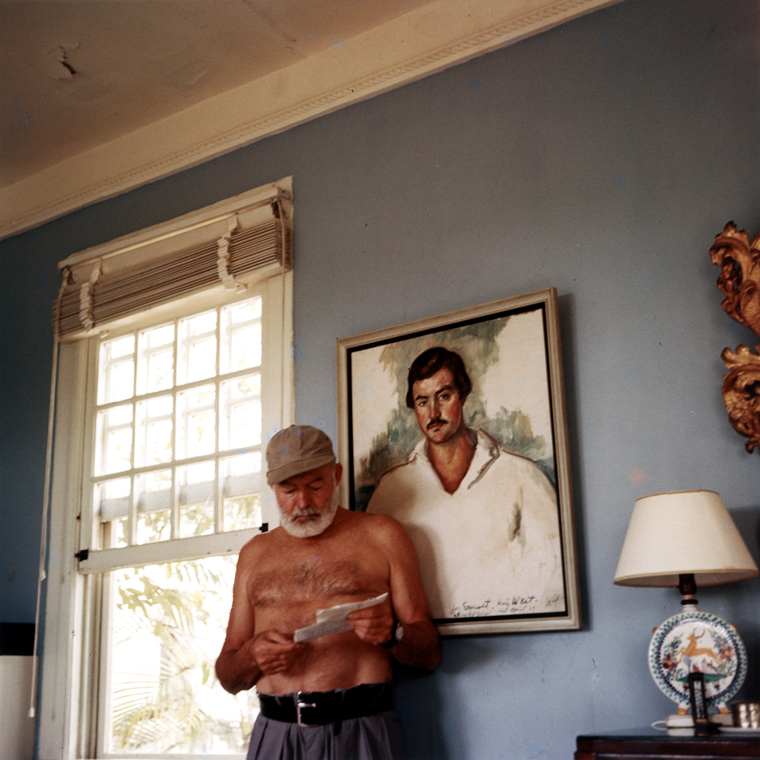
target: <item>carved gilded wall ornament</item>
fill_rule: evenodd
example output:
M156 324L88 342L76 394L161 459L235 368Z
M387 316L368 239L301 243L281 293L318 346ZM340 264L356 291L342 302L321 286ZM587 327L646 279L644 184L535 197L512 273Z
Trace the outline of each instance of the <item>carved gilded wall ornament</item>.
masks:
M729 222L717 237L710 251L711 261L722 269L717 282L718 287L726 297L722 303L723 308L732 318L749 328L760 338L760 234L750 243L746 231L738 231L733 222ZM749 438L744 447L751 453L760 443L760 355L743 345L739 345L736 350L724 349L721 356L729 371L724 377L722 391L725 405L732 425L740 434ZM760 342L755 350L760 353Z

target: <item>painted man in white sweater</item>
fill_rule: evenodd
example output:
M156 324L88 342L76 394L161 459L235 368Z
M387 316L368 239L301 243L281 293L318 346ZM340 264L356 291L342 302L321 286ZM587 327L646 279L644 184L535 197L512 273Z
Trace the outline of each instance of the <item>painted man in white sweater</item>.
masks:
M413 410L424 437L415 447L406 462L385 472L373 494L366 512L392 515L405 526L418 552L422 580L435 620L562 612L565 608L559 518L556 489L541 468L529 459L507 451L483 431L465 426L463 406L473 386L460 355L438 346L420 354L409 369L406 405Z

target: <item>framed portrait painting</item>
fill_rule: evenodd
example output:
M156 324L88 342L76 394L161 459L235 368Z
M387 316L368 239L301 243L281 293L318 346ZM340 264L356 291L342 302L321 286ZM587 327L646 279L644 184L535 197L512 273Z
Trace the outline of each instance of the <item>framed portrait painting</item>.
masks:
M342 497L351 509L394 516L403 524L416 548L423 585L439 630L443 635L576 629L580 627L577 563L556 290L548 289L342 339L337 341L339 456L345 467Z

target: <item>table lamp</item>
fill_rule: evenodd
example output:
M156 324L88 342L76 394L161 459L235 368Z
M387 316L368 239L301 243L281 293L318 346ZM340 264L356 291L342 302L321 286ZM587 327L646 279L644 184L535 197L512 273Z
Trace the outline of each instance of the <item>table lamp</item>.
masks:
M734 627L715 615L699 611L695 595L698 586L718 585L757 577L760 573L720 496L713 491L699 490L649 495L636 500L614 579L614 584L626 586L678 587L682 595L682 611L668 619L655 630L649 648L649 666L651 674L660 690L678 705L678 714L667 719L669 728L695 724L695 687L700 689L706 712L711 706L728 717L728 703L740 688L746 676L747 666L746 650ZM686 716L691 705L693 717ZM715 719L729 725L729 720Z

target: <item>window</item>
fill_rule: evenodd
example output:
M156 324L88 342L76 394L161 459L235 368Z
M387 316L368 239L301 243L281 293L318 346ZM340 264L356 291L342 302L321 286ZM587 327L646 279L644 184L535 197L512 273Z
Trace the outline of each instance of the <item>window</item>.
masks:
M261 368L262 356L262 297L258 295L145 329L103 339L98 344L97 387L94 414L94 453L91 472L93 529L89 548L124 548L261 526L262 408Z
M256 708L253 694L228 695L217 683L212 667L224 639L237 551L266 524L277 524L277 510L265 485L262 448L271 433L292 421L290 225L290 182L285 180L159 227L74 256L61 264L65 282L56 308L59 347L50 521L51 532L40 709L40 758L243 756Z

